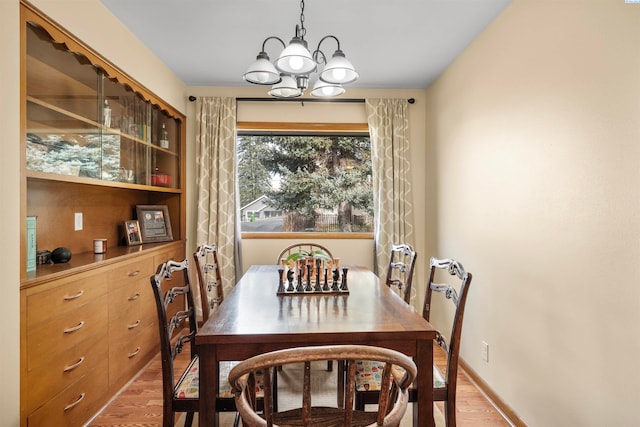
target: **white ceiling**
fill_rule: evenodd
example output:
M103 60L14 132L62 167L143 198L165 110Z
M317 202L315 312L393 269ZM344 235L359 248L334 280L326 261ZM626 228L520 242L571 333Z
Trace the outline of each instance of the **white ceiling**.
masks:
M368 88L407 89L426 88L489 24L512 0L305 0L305 26L310 50L314 50L322 37L331 34L339 38L342 50L360 74L359 80L348 86ZM189 86L237 86L248 85L241 77L259 52L266 37L276 35L288 43L300 21L300 0L101 0L104 5ZM273 61L282 49L277 42L270 41L265 49ZM321 48L330 57L337 46L333 40L327 39Z

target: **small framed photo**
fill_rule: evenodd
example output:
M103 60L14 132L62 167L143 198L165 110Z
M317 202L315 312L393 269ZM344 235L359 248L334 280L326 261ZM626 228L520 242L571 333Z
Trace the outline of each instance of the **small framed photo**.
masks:
M166 205L136 205L136 212L141 234L141 238L145 243L169 241L173 240L172 230L169 215L168 209Z
M142 244L142 237L139 224L139 221L135 220L124 221L125 234L127 243L129 246L134 245L138 245Z

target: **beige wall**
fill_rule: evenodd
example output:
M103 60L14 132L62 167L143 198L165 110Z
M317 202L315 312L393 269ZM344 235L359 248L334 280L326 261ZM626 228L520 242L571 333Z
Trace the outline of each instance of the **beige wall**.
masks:
M0 248L0 259L2 259L2 296L0 300L0 312L3 318L3 326L0 330L0 340L2 344L0 352L0 384L0 412L2 416L2 424L8 426L17 426L19 422L19 343L19 253L16 249L20 244L19 228L20 218L19 150L20 120L20 110L19 83L20 78L19 55L19 9L17 1L2 1L0 3L0 38L2 45L0 52L0 127L2 136L0 140L0 193L3 199L3 208L0 217L0 234L2 241Z
M438 255L459 258L474 275L464 328L462 356L529 426L640 426L640 371L637 364L640 353L640 60L640 5L626 4L622 1L516 0L502 14L427 91L427 117L428 141L435 148L437 169ZM481 361L481 340L490 343L489 364Z

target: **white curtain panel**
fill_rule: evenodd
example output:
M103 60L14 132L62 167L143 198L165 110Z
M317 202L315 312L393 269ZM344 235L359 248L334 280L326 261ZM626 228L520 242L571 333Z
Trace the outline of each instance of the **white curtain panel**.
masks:
M374 229L374 271L381 278L385 279L391 245L405 243L414 246L412 197L410 176L409 125L407 112L408 104L406 99L366 99L366 106L371 142L374 214L375 218Z
M236 104L235 98L225 97L199 97L196 102L197 118L196 150L197 182L197 219L196 246L207 243L217 245L219 265L225 296L237 282L236 275L237 271L242 271L236 266L239 261L239 237L236 213Z

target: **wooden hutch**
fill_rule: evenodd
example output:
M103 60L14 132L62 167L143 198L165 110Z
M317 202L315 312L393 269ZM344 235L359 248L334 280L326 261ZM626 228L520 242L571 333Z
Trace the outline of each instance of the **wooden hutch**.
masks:
M80 426L92 417L158 352L159 343L156 310L149 278L159 264L169 259L185 259L185 117L29 4L24 2L21 6L21 123L22 133L21 218L21 376L21 425L26 426ZM153 205L169 214L172 240L161 238L129 246L124 238L124 221L135 220L137 205ZM46 260L46 251L65 246L73 253L69 262L55 264L36 262ZM94 254L93 241L97 238L107 239L107 253ZM35 222L35 231L27 230Z

